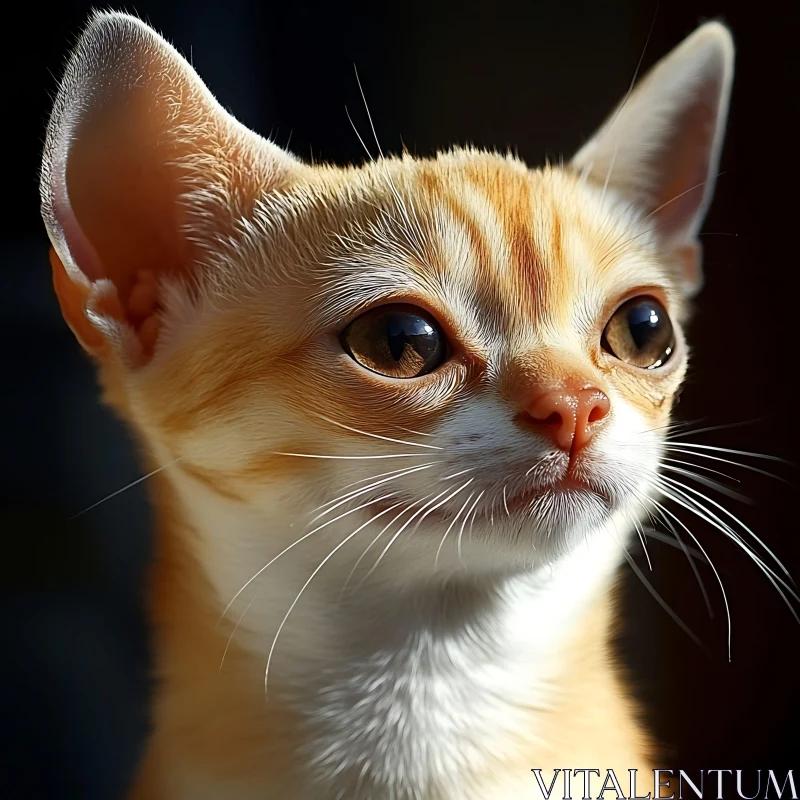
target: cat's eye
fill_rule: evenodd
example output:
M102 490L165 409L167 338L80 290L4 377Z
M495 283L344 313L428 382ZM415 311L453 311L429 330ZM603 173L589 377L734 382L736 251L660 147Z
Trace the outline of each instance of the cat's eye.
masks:
M640 296L631 299L618 308L607 324L602 337L602 348L617 358L633 366L644 369L654 369L664 365L675 349L675 338L672 324L663 305L653 297Z
M446 339L440 327L430 314L416 306L395 304L377 307L365 313L353 321L341 334L342 345L351 357L365 368L387 377L409 379L431 372L444 362L447 352Z

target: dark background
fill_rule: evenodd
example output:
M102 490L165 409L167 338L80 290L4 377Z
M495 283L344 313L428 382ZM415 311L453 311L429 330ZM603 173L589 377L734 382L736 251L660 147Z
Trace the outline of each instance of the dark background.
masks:
M37 173L47 113L66 54L91 6L85 2L63 2L45 12L38 4L16 5L23 22L6 25L2 55L2 213L0 220L0 322L4 341L0 381L0 798L118 798L129 780L146 726L146 627L140 613L142 570L149 553L146 484L137 485L74 520L69 517L140 477L132 446L121 425L97 404L93 371L61 319L50 285L46 237L38 214ZM363 153L344 111L346 105L366 139L367 124L352 68L356 63L383 146L426 154L455 142L514 148L532 165L574 151L628 88L656 9L651 0L610 3L494 2L319 3L242 1L140 2L134 8L189 56L212 90L239 119L308 158L360 162ZM696 354L679 410L679 418L711 425L747 421L745 426L699 434L690 440L794 459L797 436L797 128L788 122L798 106L798 4L669 1L659 8L643 65L651 64L706 18L728 21L738 43L737 74L717 196L704 229L707 280L690 333ZM654 601L633 575L626 580L624 652L656 733L674 749L661 763L686 768L800 768L798 649L800 627L754 564L708 525L690 522L717 565L727 588L733 619L733 663L727 661L725 610L711 571L700 565L717 615L708 620L701 594L681 552L653 541L653 585L701 638L708 651L696 647ZM718 496L767 542L795 575L800 575L795 469L751 461L780 473L792 486L733 468L754 504L741 506Z

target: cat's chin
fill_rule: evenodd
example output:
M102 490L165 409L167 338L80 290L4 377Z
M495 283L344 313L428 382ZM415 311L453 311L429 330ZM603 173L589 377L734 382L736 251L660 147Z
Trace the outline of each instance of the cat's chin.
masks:
M546 486L530 487L507 496L479 515L465 514L443 508L434 508L427 511L418 530L438 542L443 538L451 544L462 540L459 550L463 549L465 559L472 550L480 560L486 558L496 566L501 562L512 562L517 566L559 559L593 532L606 526L621 508L621 498L611 496L599 488L578 480L565 479ZM393 503L385 502L387 511Z
M556 484L524 490L506 499L503 510L510 516L521 514L536 520L551 507L564 510L573 509L577 511L588 506L594 507L599 503L609 513L613 505L611 497L602 490L577 479L566 478Z

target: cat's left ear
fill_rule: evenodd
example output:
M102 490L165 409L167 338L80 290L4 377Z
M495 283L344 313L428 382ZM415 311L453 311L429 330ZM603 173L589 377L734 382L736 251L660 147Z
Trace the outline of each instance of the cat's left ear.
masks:
M701 286L701 249L697 236L713 193L725 126L733 73L734 47L728 28L717 22L709 22L699 28L653 68L574 157L571 165L597 185L604 186L640 206L654 220L663 246L683 267L682 279L687 293L692 295Z
M84 348L102 361L117 354L128 364L144 364L163 340L163 324L175 323L160 302L170 288L173 306L192 311L192 288L214 269L211 254L229 239L243 219L247 221L260 199L291 184L303 166L285 151L245 128L218 103L187 61L150 27L134 17L114 12L93 14L65 70L48 127L41 176L42 213L53 248L51 255L54 284L64 317Z

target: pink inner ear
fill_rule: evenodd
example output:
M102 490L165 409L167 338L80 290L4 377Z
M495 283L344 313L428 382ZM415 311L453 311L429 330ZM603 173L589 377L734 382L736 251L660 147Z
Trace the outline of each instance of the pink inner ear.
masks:
M701 93L675 122L673 130L663 149L659 169L662 178L659 183L657 195L653 197L654 216L660 228L667 236L696 228L696 221L702 213L708 198L707 183L713 183L716 176L708 173L714 148L716 109L718 86L710 82L700 87Z
M74 279L79 276L74 274L77 270L92 283L103 277L103 272L99 257L96 251L82 229L74 213L68 193L66 179L66 168L67 154L63 153L61 158L55 159L52 165L50 191L52 212L62 241L53 241L61 262Z
M59 295L75 329L95 324L84 304L103 298L102 314L115 305L113 313L128 322L144 340L157 326L159 279L203 267L196 251L228 230L266 188L286 178L296 162L242 127L219 106L188 63L144 23L122 13L94 14L67 66L49 124L42 169L42 212L56 255ZM197 202L191 209L183 198L191 192Z
M82 122L72 143L66 164L66 184L69 188L70 231L87 262L87 269L79 260L78 265L91 280L100 277L112 280L124 305L139 270L147 269L160 274L173 273L187 263L186 248L180 223L180 174L175 162L178 157L174 134L160 127L159 110L145 107L144 99L128 95L122 108L107 104Z

